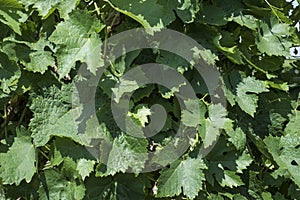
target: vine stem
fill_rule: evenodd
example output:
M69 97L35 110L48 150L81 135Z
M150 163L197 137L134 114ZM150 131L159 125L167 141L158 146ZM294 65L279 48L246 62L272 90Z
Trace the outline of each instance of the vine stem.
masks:
M22 112L21 116L18 123L20 125L23 121L26 113L28 109L26 106Z
M7 125L6 127L7 123L7 108L5 104L4 107L4 114L3 119L4 117L4 123L1 125L4 125L4 130L5 138L7 141L8 136L7 131Z
M241 56L246 60L248 64L257 70L263 73L268 76L270 74L268 72L258 67L253 63L244 55Z
M272 5L267 1L269 0L264 0L270 8L271 10L275 15L280 22L281 24L282 22L282 21L278 15L277 16L276 10L281 10L281 9Z

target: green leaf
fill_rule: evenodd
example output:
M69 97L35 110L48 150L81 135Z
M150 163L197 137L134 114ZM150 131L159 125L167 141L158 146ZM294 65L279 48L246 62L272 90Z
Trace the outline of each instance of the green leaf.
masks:
M230 130L226 131L227 135L231 138L227 139L235 146L237 150L241 150L245 147L246 143L246 135L240 127L238 127L234 130Z
M78 10L71 13L68 19L62 22L57 25L56 29L49 38L50 41L57 45L55 55L57 56L58 64L58 72L61 78L65 77L75 65L76 61L86 62L87 68L94 74L96 73L97 69L103 65L103 61L100 55L102 42L98 35L98 34L105 26L94 16L89 15L87 11L80 11Z
M42 183L38 191L40 200L41 199L45 199L49 200L54 199L77 199L79 200L84 198L85 192L85 186L77 183L75 180L68 180L64 175L53 169L49 169L51 170L45 170L41 178Z
M200 123L200 118L199 113L200 115L200 110L199 101L197 100L187 99L189 100L185 100L184 103L186 107L182 112L182 121L184 125L191 127L197 127Z
M213 38L214 45L226 56L233 62L240 65L240 64L244 64L243 59L243 54L240 50L237 45L236 45L229 47L222 46L220 43L220 39L221 40L223 36L219 34L217 37Z
M158 31L170 24L174 19L175 21L175 16L173 12L171 12L166 9L161 5L157 3L157 0L152 1L148 0L141 1L129 0L123 0L119 1L115 0L105 0L105 2L108 2L115 10L124 14L130 17L142 25L149 33L153 34L153 32Z
M158 186L157 184L158 190L157 197L172 197L180 194L181 192L189 198L193 199L197 196L199 192L202 188L203 182L205 178L203 171L207 167L201 159L195 159L189 158L186 160L180 161L178 160L171 164L170 168L165 168L161 171L161 175L158 179Z
M298 186L300 186L300 175L299 177L300 171L299 164L300 162L299 149L298 147L300 143L300 133L299 131L296 133L291 133L281 137L282 138L270 136L264 139L264 141L267 146L269 151L272 155L276 163L278 164L279 168L275 174L289 178L291 177Z
M109 177L99 178L92 177L87 179L86 182L87 189L86 192L86 198L89 199L145 199L146 194L145 193L146 185L149 182L144 175L135 176L132 174L118 174L113 177Z
M190 23L194 22L195 19L197 14L200 10L200 4L199 0L185 0L183 1L177 1L175 4L175 1L170 3L171 4L176 5L176 3L180 3L179 4L176 8L176 12L180 19L186 23ZM171 7L169 4L168 7ZM164 2L166 2L165 0Z
M9 42L4 46L4 51L8 56L9 54L10 59L13 60L19 61L25 66L26 70L43 74L45 73L49 66L54 67L55 65L55 60L52 56L52 52L44 50L47 46L50 46L50 43L43 37L41 37L37 42L33 43L22 41L15 40L14 38L5 38L5 42Z
M299 133L300 127L300 122L299 124L300 118L300 111L296 110L294 110L289 116L289 122L286 126L285 130L284 131L289 134L293 134L297 135Z
M9 61L8 57L4 54L0 52L0 98L6 97L12 92L16 90L17 88L18 81L21 76L21 72L19 68L15 62L11 61Z
M226 24L228 19L227 20L226 14L220 7L213 5L209 3L205 3L204 2L202 11L203 21L204 21L209 24L218 26Z
M222 180L221 185L222 187L227 186L231 188L239 186L244 185L243 181L242 180L235 172L227 170L224 170L224 178Z
M292 43L289 38L290 35L292 35L292 28L287 24L280 23L275 20L276 19L271 19L271 23L270 27L268 24L262 22L260 26L261 30L258 34L257 33L256 40L257 48L262 52L267 54L271 56L273 55L280 56L290 56L289 50L292 45Z
M119 80L119 84L117 88L112 88L111 91L112 89L114 96L114 101L115 99L116 103L120 103L119 102L121 98L124 94L125 93L130 93L139 88L139 87L138 83L134 80L126 80L122 78Z
M206 148L213 144L213 142L217 139L220 134L220 130L223 129L230 129L232 125L232 121L228 118L226 118L227 114L227 112L225 108L220 104L213 104L208 108L208 112L209 118L205 118L205 127L204 125L205 133L204 130L200 132L201 137L203 138L204 148Z
M76 144L69 139L63 138L58 138L54 141L53 148L53 152L51 152L51 156L50 163L49 167L53 167L62 163L64 163L65 168L68 163L74 166L71 166L71 172L70 176L77 177L77 174L79 174L83 181L86 177L88 177L91 172L94 171L95 160L94 155L93 155L88 151L87 147Z
M23 12L22 14L22 7L17 0L0 0L0 21L10 27L12 30L20 35L21 35L21 23L24 18L27 17Z
M243 15L242 13L239 15L234 17L233 20L235 22L252 30L256 31L256 29L258 26L258 24L259 20L252 15Z
M259 94L263 92L268 92L268 85L264 82L256 79L252 77L246 77L248 78L244 78L242 82L240 82L237 86L236 92L237 92L236 102L237 102L241 109L253 117L257 107L258 98L257 94Z
M60 17L65 18L63 19L67 18L69 13L73 10L74 10L77 5L79 1L80 0L70 0L66 1L60 0L54 0L50 1L44 0L20 0L21 3L28 8L29 6L33 6L33 8L37 9L40 15L45 19L49 16L50 16L57 8L60 14Z
M196 19L196 15L200 10L200 4L198 0L186 0L182 1L172 0L158 0L158 3L164 7L169 13L176 12L177 16L185 23L192 23Z
M212 53L209 49L205 49L201 50L196 47L192 48L192 51L194 51L193 56L193 57L200 60L204 60L207 64L212 65L210 64L215 64L215 62L219 60L218 56Z
M106 161L107 169L103 171L103 169L99 168L96 175L99 176L115 175L117 172L121 172L125 173L129 170L136 174L140 173L144 167L145 163L148 158L147 148L148 142L146 138L136 138L123 134L122 134L113 140L112 147L106 146L103 143L101 150L103 152L107 152L106 155L102 155L101 161L102 160ZM101 165L98 166L101 167L103 166Z
M216 0L212 2L203 2L202 5L201 13L201 17L199 17L203 23L207 23L213 25L220 26L225 25L229 22L227 21L232 21L233 17L234 16L240 13L243 8L243 5L241 1L235 1L233 0L227 1L225 5L224 2L220 0Z
M156 58L156 62L162 64L166 65L175 69L179 72L182 73L189 70L191 68L191 64L188 61L181 57L172 53L161 50L160 49L159 54Z
M33 113L33 117L30 122L29 126L32 131L32 136L34 143L37 147L44 146L50 139L53 136L67 137L81 144L89 144L88 136L85 134L78 134L78 123L76 120L81 113L82 109L80 106L72 109L71 108L72 85L65 85L60 89L55 86L52 86L47 89L44 89L43 94L39 95L35 94L32 94L32 103L30 108Z
M15 137L12 145L9 149L7 153L0 153L0 176L4 184L14 184L19 185L21 181L25 179L28 184L36 172L35 164L36 160L36 154L34 146L31 142L31 139L27 131L24 127L20 127L22 128L16 130L17 132L17 137Z

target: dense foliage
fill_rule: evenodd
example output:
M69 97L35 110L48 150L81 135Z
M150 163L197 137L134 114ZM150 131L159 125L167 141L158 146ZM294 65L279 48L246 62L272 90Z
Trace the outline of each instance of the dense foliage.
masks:
M67 0L44 1L40 0L0 0L0 173L0 199L151 199L155 198L222 199L300 199L300 95L300 62L290 57L290 47L300 45L299 35L295 28L300 16L299 6L292 10L292 4L282 0L120 0ZM86 132L96 133L111 139L113 144L107 158L110 168L91 155L86 147L87 143L78 132L73 114L78 111L72 104L73 84L78 78L77 72L82 63L88 63L90 72L96 72L101 66L101 56L89 56L94 50L105 45L104 40L116 34L137 27L144 27L149 33L158 32L165 27L184 33L206 48L205 54L209 61L217 65L223 82L222 88L228 101L227 106L212 103L204 82L199 73L184 59L165 51L145 49L128 53L115 60L105 72L97 86L96 103L95 108L100 126L96 131L92 120L86 120ZM136 138L125 134L115 123L111 113L111 97L114 86L125 72L138 65L151 62L161 63L172 67L185 76L196 92L201 110L196 137L191 139L191 146L178 160L157 171L140 173L146 160L136 159L133 153L159 150L173 138L184 115L174 95L180 88L169 90L156 84L137 89L125 84L123 92L136 90L130 101L131 109L129 115L141 128L149 124L150 106L157 103L163 105L168 113L165 124L160 133L150 138ZM218 138L217 143L209 154L203 158L199 154L200 145L210 146ZM187 118L185 123L194 123L193 119Z

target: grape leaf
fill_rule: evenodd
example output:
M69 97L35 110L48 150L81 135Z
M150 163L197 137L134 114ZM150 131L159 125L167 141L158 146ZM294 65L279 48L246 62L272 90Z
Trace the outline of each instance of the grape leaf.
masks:
M46 70L47 70L49 66L54 67L55 65L55 60L53 56L52 58L52 52L43 50L48 46L50 46L49 42L43 37L41 37L37 42L33 43L22 41L15 40L14 38L5 38L5 41L8 42L4 47L4 52L9 56L11 60L20 61L26 68L26 70L34 72L38 72L42 74L44 74Z
M240 127L238 127L234 130L230 130L226 131L227 135L231 138L227 139L235 146L237 150L240 150L244 148L246 144L246 135Z
M257 80L252 77L248 77L243 79L243 81L239 83L236 89L237 94L236 98L236 102L237 102L241 109L253 117L257 107L258 98L257 94L259 94L263 92L268 92L268 86L265 82Z
M242 155L236 160L236 163L237 173L243 173L242 171L246 169L247 169L248 165L249 167L250 165L253 161L253 160L250 155L247 151L244 151Z
M169 66L175 69L179 72L182 73L186 71L191 68L191 64L190 64L184 59L171 53L164 51L160 51L158 56L156 58L156 62L162 64Z
M55 30L49 38L50 41L57 45L55 55L57 56L58 64L58 72L61 78L65 77L75 65L76 61L86 62L88 69L94 74L96 73L97 69L103 65L103 61L100 56L102 43L100 39L97 34L105 27L96 17L89 15L87 11L73 11L70 15L68 19L58 24Z
M184 0L183 2L177 1L180 5L176 7L176 12L179 18L186 23L189 23L194 22L195 19L197 14L200 10L200 6L199 0L189 1L191 0ZM172 4L174 4L176 5L173 1Z
M183 194L192 199L196 197L201 189L202 189L202 185L205 178L203 171L207 167L201 159L197 159L187 158L189 159L180 161L178 160L171 164L170 169L166 168L161 171L161 175L158 179L158 186L157 184L158 190L157 197L172 197L181 193L183 188Z
M71 109L71 105L72 85L64 85L60 90L57 86L52 86L45 90L44 90L43 94L32 94L32 103L30 107L33 113L33 117L30 122L29 126L32 131L32 136L34 143L37 147L45 145L49 141L52 136L58 136L71 138L75 141L81 144L90 144L85 134L78 134L78 123L76 120L80 117L78 116L82 110L81 106Z
M0 81L1 79L0 86L0 98L7 97L11 92L16 90L18 81L21 76L21 72L15 62L9 60L7 56L4 54L0 52Z
M289 123L286 125L285 132L291 134L297 134L299 132L300 128L300 112L297 110L295 110L289 117Z
M220 130L223 129L230 129L232 125L232 121L228 118L226 118L227 114L227 112L225 108L220 104L211 104L213 105L209 106L208 111L209 118L206 118L205 121L203 128L200 129L200 134L203 139L204 147L205 148L206 148L213 144L213 142L217 139L220 134Z
M25 17L26 19L26 14L22 13L22 7L18 1L16 0L0 0L0 21L10 27L12 30L20 35L21 35L21 21L25 20L23 19L21 19Z
M145 127L146 123L148 123L148 116L152 115L151 114L151 110L150 109L145 107L145 106L142 107L137 110L137 113L133 113L129 112L128 115L139 122L137 123L143 127Z
M227 170L224 170L224 178L222 180L221 185L222 187L227 186L231 188L239 186L244 185L243 181L242 180L235 172Z
M50 1L44 0L20 0L20 2L28 8L29 6L33 6L33 8L37 9L40 15L45 19L51 15L57 8L59 12L61 17L63 18L67 18L69 13L73 10L74 10L77 5L79 1L80 0L71 0L67 1L59 0L54 0Z
M92 177L87 179L86 182L87 189L86 192L86 198L89 199L145 199L145 190L148 183L149 185L147 178L141 175L135 176L132 174L118 174L113 177L115 178L109 177L100 178Z
M94 171L94 169L95 161L91 160L80 159L77 164L77 166L76 170L78 171L81 176L83 180L90 175L90 173Z
M276 163L278 164L279 168L275 174L283 176L291 176L295 183L300 187L300 175L299 177L300 170L299 166L300 160L300 153L299 149L300 139L300 134L299 129L296 128L291 130L291 125L294 125L296 118L299 123L299 111L295 111L294 115L290 115L290 121L285 129L286 135L279 137L269 136L263 140L267 146L269 151L272 155Z
M258 26L258 22L259 20L252 15L243 15L242 13L239 15L234 17L233 20L235 22L252 30L256 30L256 29Z
M284 24L277 22L273 19L271 19L271 24L269 27L268 24L262 22L260 26L261 30L262 33L258 32L258 34L256 37L256 41L257 47L261 52L266 53L271 56L273 55L280 56L288 56L290 55L289 50L292 45L292 42L287 38L292 34L292 30L288 24Z
M148 158L147 149L148 142L147 142L146 138L135 138L131 136L128 136L122 133L119 137L115 138L110 149L106 146L102 145L101 152L106 152L106 157L102 157L102 160L106 160L107 166L106 171L98 171L97 175L100 176L114 175L118 172L122 172L124 173L128 170L136 174L142 171L145 163Z
M33 176L36 172L35 164L36 160L36 154L35 149L32 143L31 144L31 139L27 131L24 127L19 128L21 129L17 129L17 137L15 137L12 145L9 149L7 153L0 153L0 176L4 184L14 184L19 185L21 181L25 179L27 183L30 182Z
M124 94L125 93L130 93L139 88L137 81L133 80L126 80L122 78L119 81L118 87L116 88L111 88L112 91L114 95L114 101L115 99L116 103L120 103L119 102L121 98Z
M49 199L47 200L56 199L83 199L83 198L85 194L85 186L80 184L77 184L75 180L68 180L64 175L53 169L48 169L50 170L45 170L42 177L42 183L38 191L40 199Z
M186 107L182 112L182 121L184 125L191 127L197 127L200 123L200 115L199 117L200 112L199 105L199 101L197 100L187 99L189 100L185 100L184 102L186 106Z
M172 0L158 0L158 3L164 7L169 13L176 12L177 16L183 21L186 23L191 23L195 21L196 15L200 10L200 4L198 0L186 0L182 1Z
M158 31L170 24L174 19L175 21L175 16L173 12L170 12L161 5L157 3L157 0L154 1L146 0L138 2L134 0L123 0L119 1L115 0L104 0L107 2L116 10L130 17L140 23L148 32L153 34L153 32Z
M208 165L208 170L206 174L206 179L212 186L216 186L215 185L216 180L222 187L226 186L231 188L239 186L244 185L243 181L239 175L242 171L247 169L247 167L253 162L252 158L248 155L246 151L239 153L237 153L235 148L227 144L225 137L221 136L218 141L213 150L205 157L209 160Z
M94 171L95 160L94 156L90 153L86 147L76 144L69 139L63 138L57 138L54 142L53 146L54 146L53 152L51 152L51 156L50 163L49 167L53 167L62 163L71 165L72 165L70 170L74 172L69 175L76 178L79 174L83 181L86 177L88 177L91 172Z
M215 64L215 62L219 60L218 56L212 53L210 50L206 49L201 50L196 47L195 47L191 49L194 53L193 52L193 57L200 60L202 59L203 60L208 64L211 65L211 64Z

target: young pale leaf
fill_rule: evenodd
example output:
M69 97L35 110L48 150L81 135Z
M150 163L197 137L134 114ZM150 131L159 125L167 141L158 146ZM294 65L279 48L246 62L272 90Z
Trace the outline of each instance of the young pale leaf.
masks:
M94 169L95 161L91 160L80 159L77 164L77 168L76 168L79 173L81 176L83 180L90 175L90 173L94 171Z
M36 155L35 148L31 142L31 138L25 128L21 127L20 129L17 129L17 137L14 138L14 142L9 149L7 153L0 153L0 176L4 184L14 184L19 185L21 181L25 179L28 184L31 180L36 171L35 165L36 159L35 161Z
M248 165L249 167L250 165L251 164L253 160L250 155L247 151L244 151L242 155L236 160L237 170L238 173L244 173L241 171L247 169Z
M181 193L183 188L183 194L192 199L196 197L201 189L202 189L202 185L205 178L203 170L207 168L203 161L200 159L187 158L189 159L181 161L178 160L171 164L170 169L166 168L161 171L161 174L158 180L158 190L157 197L172 197Z
M118 87L119 88L114 88L110 89L113 91L114 97L114 99L118 104L121 98L124 94L125 93L130 93L139 88L139 87L138 83L134 80L128 80L120 79L120 81Z
M138 121L139 125L142 125L140 126L145 127L146 123L148 123L148 116L152 115L151 114L151 110L150 109L145 107L144 105L143 107L138 109L137 112L138 113L133 113L129 112L129 116Z
M244 15L241 13L240 15L233 17L233 21L241 25L242 26L244 26L250 29L255 31L258 26L258 22L259 20L252 15Z

